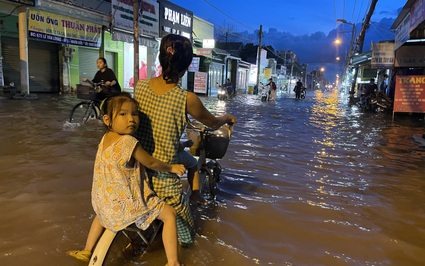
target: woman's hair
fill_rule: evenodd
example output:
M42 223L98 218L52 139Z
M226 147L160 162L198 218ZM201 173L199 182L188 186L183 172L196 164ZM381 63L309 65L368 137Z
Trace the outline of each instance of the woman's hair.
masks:
M107 62L105 58L104 57L100 57L96 60L100 60L103 61L103 62L106 68L107 66L108 68L107 63Z
M138 104L136 100L132 98L130 93L125 92L121 92L119 95L104 99L101 104L100 107L101 111L103 114L108 116L111 124L112 124L113 119L117 116L119 111L124 103L127 102L131 102L138 106ZM108 126L107 124L107 128L110 129L110 125Z
M185 37L178 35L170 34L162 38L160 48L159 59L162 70L163 79L168 83L177 83L182 75L188 68L192 61L193 55L193 49L190 40Z

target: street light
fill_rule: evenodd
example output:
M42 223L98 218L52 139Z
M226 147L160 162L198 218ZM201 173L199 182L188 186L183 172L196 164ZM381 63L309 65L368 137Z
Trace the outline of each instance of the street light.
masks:
M352 34L350 44L350 58L351 56L354 52L356 49L356 47L353 47L355 36L355 24L353 23L348 22L344 19L337 19L337 22L340 22L344 24L348 24L352 26Z
M354 45L356 27L354 23L347 22L345 19L337 19L336 21L344 24L348 24L352 26L352 34L350 44L350 48L348 57L344 71L344 76L346 72L351 58L355 53L355 52L357 49L357 44ZM356 81L357 77L357 68L355 68L354 80L353 81L351 90L354 91Z

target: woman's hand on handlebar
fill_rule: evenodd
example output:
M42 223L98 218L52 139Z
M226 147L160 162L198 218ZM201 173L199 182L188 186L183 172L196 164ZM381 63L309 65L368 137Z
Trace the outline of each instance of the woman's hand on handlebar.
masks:
M232 125L236 124L237 121L235 117L229 114L226 114L227 118L226 124L227 123L228 125Z
M115 80L111 81L106 81L105 84L107 86L113 86L117 83L116 82Z

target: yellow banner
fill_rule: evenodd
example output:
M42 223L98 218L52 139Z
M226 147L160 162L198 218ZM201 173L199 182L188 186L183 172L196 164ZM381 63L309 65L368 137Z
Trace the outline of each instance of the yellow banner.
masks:
M31 9L28 16L28 31L29 37L54 42L75 45L94 47L100 47L100 42L102 30L102 25L66 16L59 15L47 12L41 10Z
M271 78L272 70L271 68L265 68L264 71L264 78L268 79Z

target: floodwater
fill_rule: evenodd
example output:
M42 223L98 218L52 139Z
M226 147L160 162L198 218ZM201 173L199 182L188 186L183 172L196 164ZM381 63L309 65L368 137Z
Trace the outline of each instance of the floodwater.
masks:
M195 210L197 229L196 246L182 252L183 261L188 265L425 265L425 148L412 140L413 134L425 132L423 117L396 116L393 123L391 115L362 113L356 106L350 106L335 92L309 92L305 100L296 100L282 94L275 103L262 103L257 96L243 95L225 102L211 98L203 100L207 107L214 112L230 112L238 118L227 154L221 161L223 171L216 206ZM66 250L82 248L93 217L90 196L93 162L97 146L103 131L102 125L96 122L81 127L66 122L70 109L78 100L72 96L38 95L38 100L0 100L0 265L85 265L65 255ZM138 261L124 265L165 265L164 249L159 247Z

